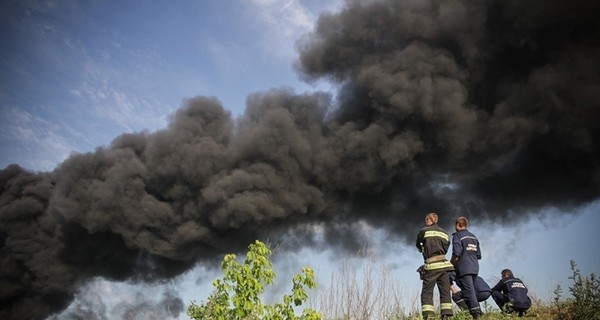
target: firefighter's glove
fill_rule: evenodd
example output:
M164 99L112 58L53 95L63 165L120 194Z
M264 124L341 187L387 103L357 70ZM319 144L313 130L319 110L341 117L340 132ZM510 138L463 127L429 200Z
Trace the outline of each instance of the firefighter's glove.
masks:
M420 280L423 280L424 279L425 271L425 267L426 266L422 265L416 270L419 274L420 278Z

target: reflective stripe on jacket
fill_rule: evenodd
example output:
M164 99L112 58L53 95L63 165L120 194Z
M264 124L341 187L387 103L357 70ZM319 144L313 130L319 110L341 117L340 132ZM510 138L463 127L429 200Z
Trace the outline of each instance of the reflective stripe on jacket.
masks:
M423 254L424 261L432 257L441 255L445 256L448 250L450 244L448 235L445 230L440 227L436 224L422 228L417 236L416 242L416 246L419 251Z
M506 295L514 307L521 308L527 308L531 307L531 301L528 295L528 289L520 279L512 277L513 278L501 279L492 289L492 291L499 291Z
M427 271L449 271L454 269L453 265L447 260L445 256L448 251L450 243L449 241L449 237L445 230L440 227L436 224L422 228L417 236L416 245L419 250L422 254L425 262L424 269Z

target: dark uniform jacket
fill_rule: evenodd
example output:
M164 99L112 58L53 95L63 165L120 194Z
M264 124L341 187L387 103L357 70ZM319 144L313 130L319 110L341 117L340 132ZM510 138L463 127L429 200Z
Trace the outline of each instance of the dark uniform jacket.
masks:
M487 283L482 278L478 276L475 280L474 282L474 286L477 294L485 292L489 292L488 294L488 298L491 293L491 289Z
M445 256L448 251L449 245L449 237L445 230L440 227L436 224L422 228L417 236L416 243L417 249L422 253L425 263L425 270L452 270L453 266L446 260Z
M491 294L492 291L490 287L484 279L479 276L478 275L474 281L474 286L476 294L478 295L481 293L489 292ZM450 276L450 280L451 282L455 282L462 291L461 283L456 281L456 273L451 271ZM489 293L488 296L489 298Z
M518 308L522 308L526 309L531 307L531 301L528 295L528 290L522 281L519 278L511 277L510 278L502 279L492 288L492 291L498 291L503 293L508 299L514 307Z
M465 229L454 233L452 240L453 249L452 255L460 257L455 264L455 268L458 278L467 275L477 275L479 271L479 264L478 262L481 258L481 254L479 242L477 238L472 233Z

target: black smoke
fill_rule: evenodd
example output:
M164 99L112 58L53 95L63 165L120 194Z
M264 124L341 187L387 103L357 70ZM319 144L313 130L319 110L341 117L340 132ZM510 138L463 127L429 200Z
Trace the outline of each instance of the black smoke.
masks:
M14 164L0 171L0 316L4 319L41 319L69 305L77 288L95 276L113 280L156 281L176 276L198 263L214 264L222 253L240 250L256 239L282 239L293 246L326 244L340 249L362 244L369 239L358 226L365 222L404 239L412 239L425 211L439 211L447 220L462 213L482 219L516 221L547 208L557 208L569 212L600 198L600 28L600 3L593 1L347 1L340 12L320 16L313 32L298 41L297 71L307 81L326 79L338 87L335 100L323 93L298 94L284 88L249 95L245 114L236 120L215 98L191 97L172 117L166 130L125 134L93 152L71 156L51 172L32 173ZM314 225L325 231L323 240L316 236ZM136 312L134 306L122 310Z

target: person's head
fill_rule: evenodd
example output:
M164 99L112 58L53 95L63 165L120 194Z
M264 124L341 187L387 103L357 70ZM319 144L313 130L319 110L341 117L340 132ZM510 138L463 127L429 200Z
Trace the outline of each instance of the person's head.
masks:
M456 231L464 230L467 229L468 225L468 220L466 217L462 216L461 216L457 218L456 217L455 226Z
M502 279L503 278L510 278L514 277L513 272L509 269L503 269L501 272Z
M428 213L425 217L425 224L428 226L436 224L438 221L438 217L437 213Z

